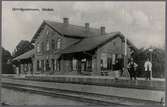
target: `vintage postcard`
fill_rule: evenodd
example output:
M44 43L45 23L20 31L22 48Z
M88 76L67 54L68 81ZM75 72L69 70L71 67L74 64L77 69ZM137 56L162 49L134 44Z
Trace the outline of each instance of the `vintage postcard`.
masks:
M1 97L1 105L8 105L85 105L85 106L92 105L128 106L135 105L165 105L165 2L161 1L134 2L128 1L50 1L2 1L2 56Z

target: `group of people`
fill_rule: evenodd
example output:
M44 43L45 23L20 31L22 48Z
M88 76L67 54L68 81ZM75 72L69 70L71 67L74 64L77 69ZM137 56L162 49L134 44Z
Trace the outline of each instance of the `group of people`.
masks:
M130 60L127 66L127 67L130 77L131 81L132 79L136 80L137 74L137 70L136 70L138 66L134 61L133 57L132 59L131 57ZM151 61L150 61L148 57L144 64L145 76L146 80L151 80L152 65ZM122 75L123 75L124 70L120 68L120 66L117 60L116 59L116 63L114 68L116 69L114 69L115 73L115 79L118 79L119 75L119 71L121 76Z

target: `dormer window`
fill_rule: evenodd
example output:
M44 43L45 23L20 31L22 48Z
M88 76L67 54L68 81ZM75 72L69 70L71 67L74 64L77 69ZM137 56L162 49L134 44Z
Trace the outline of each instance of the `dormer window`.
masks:
M60 49L61 45L61 39L59 39L61 38L57 39L57 49Z
M46 44L46 49L48 52L50 48L49 44L49 41L47 41Z

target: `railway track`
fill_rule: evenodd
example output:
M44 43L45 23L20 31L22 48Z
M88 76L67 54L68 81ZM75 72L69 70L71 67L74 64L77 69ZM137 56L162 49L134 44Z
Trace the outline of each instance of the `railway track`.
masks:
M99 98L98 97L97 99L98 95L94 95L90 94L92 95L85 93L87 94L75 92L69 92L66 90L67 91L63 90L50 90L42 88L32 87L21 86L14 84L16 85L7 84L3 84L3 86L1 87L5 88L14 89L18 91L18 90L21 91L27 91L31 93L33 93L45 95L54 97L58 97L72 100L84 102L89 103L91 103L91 105L111 105L118 106L116 105L126 106L126 104L120 104L115 102L109 101L105 101ZM11 104L6 104L9 105ZM93 97L90 97L91 96Z
M150 101L141 101L133 99L122 98L113 96L109 96L94 94L90 93L74 92L66 90L62 90L54 89L45 88L29 86L28 87L26 86L14 84L4 83L2 85L3 88L7 88L21 91L33 93L45 95L54 97L58 97L72 100L84 102L89 103L92 105L108 105L121 106L138 105L150 104L158 105L161 104L156 102ZM11 104L6 104L9 105Z
M74 100L75 101L79 101L87 103L88 102L92 105L109 105L120 106L139 105L143 105L147 104L152 105L160 105L160 102L148 100L144 100L132 98L126 97L121 97L109 95L108 91L111 91L112 89L107 91L108 94L103 94L86 91L87 90L89 90L89 88L92 90L93 87L96 88L93 86L91 89L90 87L84 88L87 86L85 85L83 85L84 87L81 88L80 85L78 86L76 83L75 85L71 84L66 83L67 84L62 83L42 82L35 81L21 80L9 79L5 78L7 79L3 79L2 83L2 87L4 88L13 89L18 91L29 92L44 95L55 97L60 97L66 99ZM81 91L78 91L74 88L78 88L77 87L82 89L80 89L79 90ZM71 86L71 85L74 86L76 87L71 87ZM111 87L107 87L105 88L109 88ZM98 88L100 88L99 86Z

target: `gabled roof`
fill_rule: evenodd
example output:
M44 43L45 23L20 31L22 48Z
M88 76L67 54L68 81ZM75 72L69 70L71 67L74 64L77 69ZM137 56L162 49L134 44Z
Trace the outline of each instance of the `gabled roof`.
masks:
M51 21L45 20L41 26L40 27L45 24L49 26L61 35L68 37L72 37L81 38L87 37L100 35L100 29L92 28L90 26L89 31L86 31L85 26L81 26L69 24L66 24L58 22ZM31 42L34 42L37 37L38 36L40 36L36 33L33 38Z
M60 50L59 50L55 53L70 53L77 52L88 51L94 49L99 46L104 44L108 41L112 39L113 39L118 36L121 37L122 40L124 40L124 35L119 32L115 32L104 34L106 35L101 35L101 33L100 29L93 28L89 28L89 32L88 30L87 32L85 26L80 26L69 24L62 23L51 21L47 21L45 20L39 28L35 35L34 36L31 42L34 42L39 35L40 30L43 26L44 25L48 25L50 27L58 33L63 36L68 37L80 38L78 41L64 49ZM128 40L127 41L128 45L132 48L134 49L138 49Z
M45 21L45 22L59 32L66 36L83 37L95 36L100 35L100 29L90 28L89 31L86 31L85 27L83 26L79 26L70 24L66 24L57 22L49 21Z
M115 38L119 36L120 37L122 38L120 39L124 39L124 36L119 32L115 32L108 34L104 35L91 37L87 38L85 38L79 42L70 46L66 48L56 52L57 53L69 53L82 52L92 50L98 47L99 46L100 46ZM131 42L130 43L128 39L127 42L131 47L136 48Z
M35 49L33 49L29 51L24 53L24 54L21 55L13 59L13 61L18 60L27 59L31 57L35 54Z

